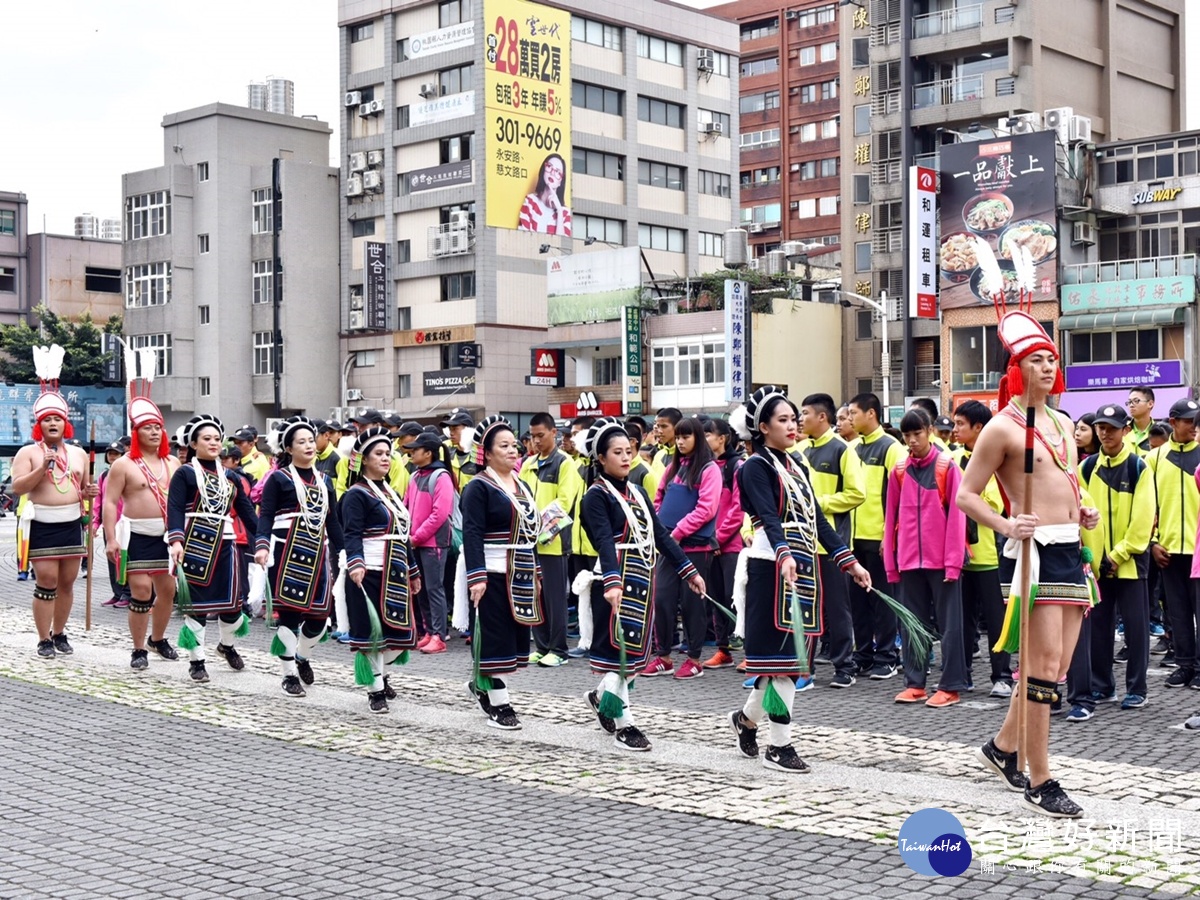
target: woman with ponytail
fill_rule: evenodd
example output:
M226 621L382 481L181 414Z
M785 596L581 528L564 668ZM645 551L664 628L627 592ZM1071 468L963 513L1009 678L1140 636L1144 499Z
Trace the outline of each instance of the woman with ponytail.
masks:
M457 503L457 483L451 469L450 448L435 435L421 432L403 446L416 468L411 476L405 498L405 503L415 523L411 533L414 561L420 568L424 589L420 592L418 607L423 632L417 645L421 652L432 654L445 652L448 633L448 612L445 585L446 568L452 544L452 528L451 517Z
M729 610L733 610L733 590L738 557L745 544L740 533L745 522L735 475L744 460L740 444L727 420L710 418L704 424L705 437L721 473L721 490L716 519L716 537L717 549L713 557L708 580L715 600ZM727 668L735 666L729 645L734 625L728 617L714 610L710 616L717 644L717 651L701 665L706 669Z

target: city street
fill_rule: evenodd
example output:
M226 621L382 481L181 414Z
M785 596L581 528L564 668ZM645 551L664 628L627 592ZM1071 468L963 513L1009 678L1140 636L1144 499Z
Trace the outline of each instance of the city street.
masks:
M740 675L724 669L694 681L644 680L633 693L636 717L655 749L640 756L622 752L600 731L581 697L595 682L584 662L520 674L509 681L524 730L505 734L490 728L464 694L470 649L456 636L442 657L417 655L391 678L400 696L387 716L370 715L347 648L325 642L313 660L317 682L303 701L283 697L261 621L240 645L247 668L233 673L209 647L209 685L188 682L186 662L153 659L146 673L130 672L125 613L99 607L109 593L101 565L94 591L94 629L85 633L82 581L70 630L76 654L46 662L35 657L28 584L15 581L12 516L0 523L0 762L7 782L0 796L0 897L338 897L398 895L424 898L713 897L1067 896L1084 898L1174 896L1200 891L1200 739L1174 728L1200 706L1200 694L1161 687L1165 670L1153 668L1148 708L1124 712L1105 704L1091 722L1052 727L1053 769L1088 817L1079 824L1037 819L974 762L971 751L996 729L1004 710L982 690L954 709L898 708L891 701L899 680L828 689L829 670L818 668L816 689L796 696L797 747L813 771L797 777L773 773L739 756L725 716L744 701ZM897 851L897 831L911 812L939 806L959 818L975 853L972 866L958 878L930 878L908 870Z

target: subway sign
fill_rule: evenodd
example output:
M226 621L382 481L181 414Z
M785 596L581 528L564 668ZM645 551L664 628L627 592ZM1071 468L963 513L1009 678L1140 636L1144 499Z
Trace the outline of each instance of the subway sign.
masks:
M1175 200L1183 190L1182 186L1171 188L1158 188L1152 189L1148 188L1137 193L1131 198L1131 205L1141 205L1150 203L1167 202Z

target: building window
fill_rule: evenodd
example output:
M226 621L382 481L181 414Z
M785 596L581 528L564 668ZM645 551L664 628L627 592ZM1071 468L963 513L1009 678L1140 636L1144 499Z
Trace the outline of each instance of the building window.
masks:
M372 39L373 37L374 22L368 22L357 25L351 27L350 42L354 43Z
M797 23L799 27L813 27L820 24L833 23L836 19L836 3L799 12Z
M352 237L361 237L375 235L375 218L368 219L360 219L352 221L351 225Z
M201 162L197 164L196 169L197 182L207 182L209 179L209 162Z
M723 234L704 232L699 232L699 243L698 254L704 256L723 257L724 253L723 238Z
M411 261L411 241L408 239L397 241L396 263L407 263Z
M806 198L795 201L792 201L792 208L796 213L796 217L801 219L814 218L816 215L816 198Z
M441 164L447 164L473 158L473 134L469 133L446 138L442 138L439 142L439 160Z
M779 67L779 61L778 56L767 57L767 58L752 60L743 60L740 64L740 74L742 78L752 77L772 73L778 71Z
M698 187L699 193L715 196L729 198L731 194L731 178L729 174L704 170L698 170L697 175L699 183Z
M158 334L130 335L127 340L132 350L152 349L156 351L157 364L155 373L156 377L169 376L173 374L173 339L171 334L165 333Z
M780 128L772 128L758 131L744 132L740 134L739 139L740 150L747 151L778 147L780 143Z
M637 37L637 51L639 57L679 66L683 66L683 45L678 43L644 34L639 33Z
M854 135L858 136L870 134L871 130L871 113L869 104L855 105L853 112L854 116Z
M252 303L256 305L271 303L273 299L273 260L257 260L252 262Z
M1161 359L1161 329L1154 329L1087 332L1072 332L1070 338L1071 364L1089 363L1153 361Z
M396 125L397 129L405 129L410 127L410 105L396 106Z
M136 240L170 233L171 200L169 191L157 191L126 198L126 240Z
M596 386L616 385L621 384L623 373L622 361L620 357L602 357L593 360L593 377L592 384Z
M855 273L863 273L871 271L871 260L872 254L870 241L856 242L854 246Z
M623 115L623 92L578 81L572 81L572 105L577 108L582 108L613 115Z
M817 84L809 84L801 85L799 89L799 102L803 104L815 102L817 94Z
M839 159L835 157L821 159L819 163L821 177L836 177L839 173Z
M200 234L198 237L198 255L204 255L210 253L210 238L208 234Z
M643 96L638 96L638 116L641 121L673 127L682 128L685 117L685 107L680 105L657 99Z
M853 203L856 205L865 205L870 204L871 198L870 175L864 174L853 174Z
M831 119L825 120L820 123L821 139L828 139L837 138L839 129L838 127L839 123L837 117Z
M816 62L817 48L813 46L800 47L799 56L799 63L801 66L814 65Z
M476 295L476 285L475 272L454 273L441 276L441 301L446 302L467 299L473 299Z
M411 330L411 307L405 306L397 308L397 330Z
M719 126L722 133L728 136L731 132L731 118L729 114L700 108L698 108L697 113L698 124L702 131L704 126L710 123L715 123Z
M605 243L617 245L623 245L625 241L625 222L621 220L588 215L578 215L573 218L574 226L574 237L579 238L592 238Z
M779 34L779 21L778 17L746 23L741 26L741 38L742 42L755 40Z
M674 386L676 374L675 367L675 347L656 347L652 347L652 374L654 387L665 387Z
M678 166L646 160L638 160L638 180L640 184L681 191L685 189L684 169Z
M740 211L740 220L742 224L756 223L766 225L778 225L781 220L781 203L772 203L763 205L748 207L742 207Z
M855 320L856 324L855 339L860 341L873 339L872 325L873 323L873 311L869 309L858 309L855 313Z
M473 0L443 0L439 5L439 27L443 28L449 26L474 20Z
M617 180L623 180L623 172L624 158L617 155L589 150L573 146L572 173Z
M271 233L273 226L271 188L260 188L252 190L252 234Z
M201 397L207 397L211 396L211 378L202 376L198 378L198 392Z
M684 343L673 346L652 346L652 374L654 387L667 387L671 386L688 387L723 384L725 379L725 346L723 340L706 343Z
M798 177L800 181L815 179L817 176L817 162L814 160L798 163ZM745 178L742 183L745 184Z
M863 38L852 38L852 68L858 68L869 66L869 38L861 37Z
M0 210L0 235L15 235L15 222L16 221L15 210L10 209Z
M403 373L398 376L398 386L397 399L409 399L412 395L412 377L410 373Z
M623 47L623 31L621 27L583 18L579 16L572 16L571 24L572 38L590 44L612 50L621 51Z
M740 113L745 114L770 110L780 108L780 93L777 89L766 92L744 95L740 99L739 103Z
M408 60L408 38L403 38L395 41L395 57L394 61L398 63L403 62Z
M781 166L771 166L741 172L740 184L743 188L747 188L771 184L779 181L781 177ZM803 165L813 165L811 162Z
M819 86L822 100L828 100L837 98L838 94L838 83L836 79L821 82Z
M126 268L126 308L134 308L164 305L169 301L171 270L171 262L160 262L133 266Z
M272 331L253 332L253 375L274 375L274 355L275 343Z
M473 64L464 65L443 70L438 73L438 78L440 95L445 96L454 94L473 89L472 78Z
M122 273L120 269L114 269L85 266L85 292L121 294L123 289L122 280Z
M686 231L680 229L640 223L638 227L639 237L639 246L644 249L661 250L671 252L686 252Z
M828 42L820 45L820 62L829 62L836 61L837 57L837 51L838 47L837 42Z
M712 55L713 61L713 74L725 77L729 77L730 73L731 59L729 54L715 50Z
M198 315L198 321L200 325L208 325L211 321L211 313L209 305L201 305L197 307Z
M377 363L377 355L375 350L360 350L355 352L353 364L354 368L361 368L374 367Z
M16 289L16 272L14 267L0 267L0 292L7 293L15 293Z
M837 215L838 211L839 200L839 196L827 196L819 198L818 205L818 215L825 216Z

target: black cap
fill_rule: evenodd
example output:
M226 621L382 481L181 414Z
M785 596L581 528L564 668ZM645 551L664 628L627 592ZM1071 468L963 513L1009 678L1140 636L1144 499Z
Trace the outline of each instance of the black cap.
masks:
M442 441L438 436L427 432L422 432L414 437L413 440L403 445L403 450L410 451L416 449L425 449L435 453L442 447Z
M224 445L219 453L219 458L226 459L237 459L240 461L242 457L241 452L235 445Z
M1181 399L1174 402L1170 408L1169 413L1169 417L1173 419L1192 419L1200 410L1200 404L1193 400L1187 399Z
M473 426L475 423L473 418L469 412L463 408L456 407L449 412L440 423L443 426Z
M938 431L952 431L954 427L954 423L948 416L938 416L934 422L934 428Z
M361 414L356 416L352 416L349 421L361 425L387 425L386 421L383 415L377 410L372 408L368 408Z
M106 448L105 453L114 452L119 454L123 454L126 452L126 448L118 440L109 444Z
M424 428L418 423L413 421L409 421L401 424L399 428L399 437L414 437L424 432Z
M387 426L393 430L398 429L403 425L403 420L401 416L395 413L384 415L384 419Z
M1106 424L1118 428L1124 428L1128 423L1128 415L1124 408L1111 404L1100 407L1096 413L1092 424Z
M439 441L445 440L442 433L438 426L432 425L427 425L422 428L422 432L425 433L432 434L438 437Z
M317 431L319 433L340 432L344 429L341 423L336 420L330 420L326 421L319 421Z
M341 424L339 431L343 434L353 434L355 430L349 423Z
M257 440L258 435L257 430L250 426L244 426L233 433L232 438L235 441L246 441L253 442Z

